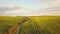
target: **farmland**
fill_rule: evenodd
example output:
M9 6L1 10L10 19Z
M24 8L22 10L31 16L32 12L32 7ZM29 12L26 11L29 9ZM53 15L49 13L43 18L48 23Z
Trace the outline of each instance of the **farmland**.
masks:
M10 31L8 30L9 26L14 26L15 28L14 24L15 25L20 22L21 22L18 26L17 28L16 26L17 30L16 28L15 33L13 30L14 34L60 34L60 16L34 16L22 17L18 17L6 16L0 16L0 33L7 31L6 30ZM27 20L27 18L28 18L28 19Z
M0 33L2 33L6 31L7 31L10 26L13 26L20 21L24 19L21 17L17 17L5 16L0 16Z

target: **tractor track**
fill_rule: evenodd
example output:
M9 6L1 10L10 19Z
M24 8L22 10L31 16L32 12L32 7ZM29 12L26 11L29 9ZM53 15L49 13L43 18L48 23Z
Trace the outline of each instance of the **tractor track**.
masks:
M31 20L27 17L25 17L22 21L18 22L13 26L8 26L10 27L6 30L8 31L6 31L1 34L19 34L21 32L19 31L22 26L23 26L26 21Z
M17 27L15 29L12 34L19 34L20 27L21 28L24 24L25 22L29 20L29 18L26 18L20 22L17 23L19 23Z

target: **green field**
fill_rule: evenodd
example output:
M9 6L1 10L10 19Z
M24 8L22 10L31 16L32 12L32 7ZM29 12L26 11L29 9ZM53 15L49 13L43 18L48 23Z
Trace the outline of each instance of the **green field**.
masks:
M18 17L6 16L0 16L0 33L6 31L9 27L9 26L13 25L12 26L19 22L23 20L25 20L25 22L21 25L20 26L18 33L19 34L60 34L60 16L35 16L23 17ZM24 19L26 18L30 19L28 20Z
M17 17L9 16L0 16L0 33L5 32L3 31L8 31L6 30L10 27L8 26L13 26L14 25L25 18L21 17Z

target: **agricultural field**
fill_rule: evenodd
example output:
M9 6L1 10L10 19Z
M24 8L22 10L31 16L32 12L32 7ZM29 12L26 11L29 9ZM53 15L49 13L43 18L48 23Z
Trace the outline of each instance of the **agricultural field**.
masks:
M0 34L6 31L7 31L10 26L13 26L17 23L24 19L23 17L19 17L11 16L0 16Z
M8 33L4 33L4 34L60 34L60 16L28 16L28 17L12 17L12 16L0 16L0 33L3 34L2 32L4 32L7 31ZM14 26L12 28L15 27L16 25L17 24L17 26L13 32L13 33L10 32L10 33L8 31L11 31L9 29L10 26ZM17 23L18 23L18 24ZM7 31L8 30L8 31Z

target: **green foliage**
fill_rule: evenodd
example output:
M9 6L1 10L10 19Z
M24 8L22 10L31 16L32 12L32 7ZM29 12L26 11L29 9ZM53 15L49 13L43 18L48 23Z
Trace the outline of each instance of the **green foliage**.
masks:
M28 17L31 19L28 21L26 21L20 29L20 34L60 34L60 16L36 16L34 17Z
M0 16L0 32L3 32L8 30L9 26L13 26L14 25L23 19L22 17L10 16Z
M19 34L60 34L60 16L34 16L24 17L16 16L18 17L14 16L16 17L6 16L0 16L0 32L8 31L6 30L10 27L8 26L12 26L21 21L25 20L24 24L20 23L21 24L23 24L19 26L21 26L19 32ZM29 20L28 21L24 19L29 18Z

